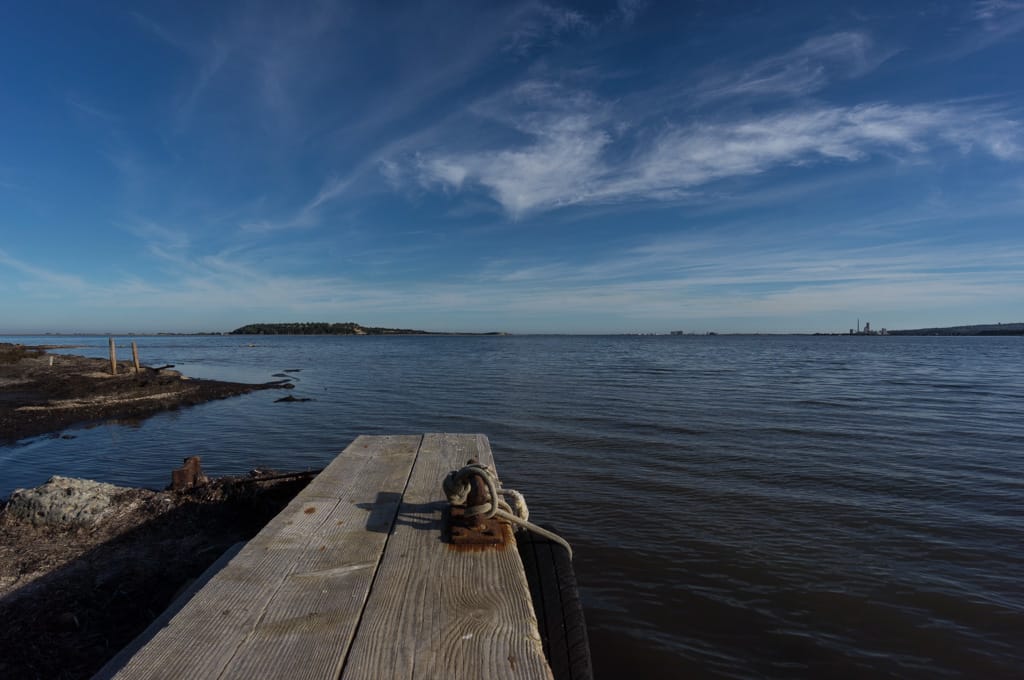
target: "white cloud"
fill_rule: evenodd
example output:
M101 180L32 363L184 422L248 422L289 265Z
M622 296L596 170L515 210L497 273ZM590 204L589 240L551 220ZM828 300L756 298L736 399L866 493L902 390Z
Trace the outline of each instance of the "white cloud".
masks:
M600 154L610 138L603 132L587 130L575 131L563 130L545 130L536 143L527 148L469 155L452 159L433 159L423 167L424 172L435 181L459 188L468 177L490 189L496 199L512 216L518 216L535 209L546 209L582 202L592 195L601 169Z
M443 183L450 185L457 189L460 188L468 173L468 169L462 165L451 160L439 159L425 160L420 164L425 177L432 177Z
M803 108L757 117L720 122L663 125L659 131L639 129L644 143L633 146L630 153L613 156L610 148L622 139L622 130L641 127L617 124L609 106L582 92L562 92L548 83L528 83L474 108L476 113L514 128L529 140L525 143L475 151L420 153L416 165L421 183L459 190L475 185L483 188L513 217L568 205L650 199L676 199L708 183L721 179L761 174L779 166L834 161L859 162L879 153L913 155L952 145L963 154L978 150L1004 160L1020 158L1024 145L1021 124L997 111L952 104L899 106L880 102L850 107Z
M873 104L846 108L825 108L809 111L790 112L732 123L669 128L638 163L632 183L638 188L667 189L700 185L721 178L757 174L783 164L810 162L821 159L861 160L878 151L925 152L940 139L956 143L964 153L976 147L1001 158L1016 157L1021 153L1021 129L1016 123L989 115L943 107L921 106L900 107L886 104Z
M608 122L607 107L587 94L563 90L548 83L531 81L522 84L502 96L481 102L474 109L478 115L495 119L531 138L532 143L519 147L446 155L421 154L418 163L421 181L426 185L438 184L458 190L469 180L486 187L510 214L518 216L536 209L547 209L585 201L603 181L600 175L605 171L601 154L612 138L610 133L602 129Z

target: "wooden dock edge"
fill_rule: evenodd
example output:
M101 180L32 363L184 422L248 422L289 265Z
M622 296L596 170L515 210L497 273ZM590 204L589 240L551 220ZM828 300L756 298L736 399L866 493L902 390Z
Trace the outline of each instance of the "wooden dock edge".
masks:
M184 590L174 600L150 625L104 665L97 673L92 676L92 680L111 680L127 663L134 655L153 639L160 630L164 628L177 613L181 611L196 594L240 552L247 542L243 541L231 546Z
M456 552L439 545L445 502L438 482L471 458L494 466L489 440L482 434L429 433L422 435L359 436L251 541L233 546L202 574L160 617L92 677L99 679L217 677L223 680L257 677L299 677L352 680L425 677L475 678L484 673L494 680L532 678L587 680L593 674L572 563L560 546L528 544L509 551L477 553Z

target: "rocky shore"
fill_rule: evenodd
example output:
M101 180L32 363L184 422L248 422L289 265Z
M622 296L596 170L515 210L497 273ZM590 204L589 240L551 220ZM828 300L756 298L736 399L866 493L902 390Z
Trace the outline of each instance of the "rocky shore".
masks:
M78 356L46 354L46 348L0 343L0 445L28 437L60 431L70 426L110 420L137 420L168 410L247 393L255 390L291 388L289 381L252 384L208 380L190 379L166 367L161 369L143 366L137 373L130 361L119 362L117 374L112 376L109 361Z
M56 477L36 489L18 490L0 504L0 642L0 678L35 678L56 679L89 678L136 636L172 602L177 595L233 544L251 538L307 484L315 472L288 474L255 471L246 477L222 478L181 492L118 487L92 481Z

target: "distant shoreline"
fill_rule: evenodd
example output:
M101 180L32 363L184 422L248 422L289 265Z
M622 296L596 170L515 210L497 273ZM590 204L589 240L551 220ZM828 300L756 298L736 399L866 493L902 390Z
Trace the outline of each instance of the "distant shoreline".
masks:
M825 337L866 335L862 333L836 332L772 332L768 331L748 332L648 332L580 333L557 332L543 333L514 333L502 331L476 332L455 332L365 327L356 324L321 324L327 327L340 327L339 331L312 332L295 328L299 326L312 326L320 324L251 324L232 331L214 332L166 332L144 333L135 332L113 333L108 332L102 333L49 332L41 333L0 333L4 337L51 337L55 338L78 337L138 337L142 338L163 337L220 337L232 336L255 337L278 336L404 336L467 337L539 336L648 337L664 336L683 337L746 336L816 336ZM897 330L887 330L884 335L895 336L1024 336L1024 322L1015 322ZM255 327L274 328L274 331L244 331Z

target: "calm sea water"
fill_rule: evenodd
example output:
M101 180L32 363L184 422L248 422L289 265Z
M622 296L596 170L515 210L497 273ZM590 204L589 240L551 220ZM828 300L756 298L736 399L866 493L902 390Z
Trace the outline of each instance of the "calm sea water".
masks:
M240 473L259 466L290 470L321 467L360 433L481 432L489 435L504 484L525 492L534 517L556 526L573 544L599 678L756 677L1020 677L1024 672L1024 338L721 337L216 337L139 339L143 361L153 365L172 363L191 376L264 382L285 369L296 369L294 395L316 401L274 404L281 392L262 392L160 415L141 423L74 430L75 439L38 438L0 449L0 493L41 483L52 474L83 476L124 484L163 487L183 457L198 453L213 474ZM105 338L81 338L78 353L105 356Z

